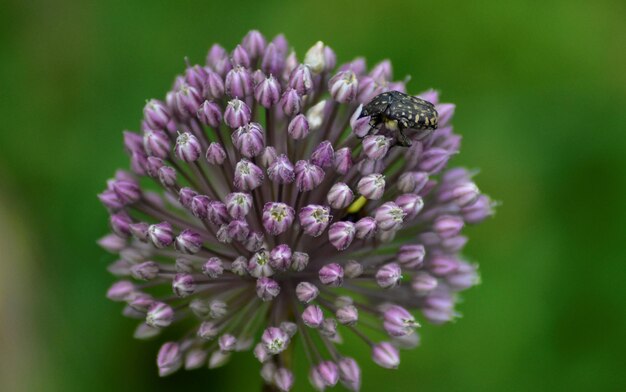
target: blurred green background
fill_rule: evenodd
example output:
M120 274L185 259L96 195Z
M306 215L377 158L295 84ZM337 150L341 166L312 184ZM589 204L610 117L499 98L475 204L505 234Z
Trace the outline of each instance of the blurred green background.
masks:
M259 389L258 366L250 355L238 355L230 365L217 371L198 370L158 379L154 360L159 343L132 340L133 322L120 316L121 306L105 299L104 293L113 280L104 268L111 258L94 243L107 229L106 213L95 197L118 166L127 166L120 131L138 128L145 98L164 96L175 74L184 70L183 56L200 63L214 41L232 49L249 28L257 28L270 38L283 31L300 56L318 39L333 47L342 62L364 54L371 65L386 57L392 59L396 76L413 75L408 89L413 93L432 87L441 90L444 100L457 103L456 128L464 137L463 151L453 162L483 169L477 184L501 202L496 218L470 230L471 241L466 253L481 264L483 284L467 293L461 309L465 316L453 325L422 327L423 344L419 349L404 353L402 366L395 373L364 364L364 391L445 391L626 390L626 206L626 3L622 1L389 1L371 0L352 2L320 0L308 3L276 1L160 1L8 0L0 6L0 391L149 391L166 390L255 391ZM310 390L302 374L295 390Z

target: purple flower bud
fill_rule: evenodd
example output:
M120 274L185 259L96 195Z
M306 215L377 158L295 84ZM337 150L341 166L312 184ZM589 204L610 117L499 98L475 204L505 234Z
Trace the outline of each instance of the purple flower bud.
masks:
M383 175L375 173L376 174L370 174L361 178L358 183L357 188L359 193L369 200L377 200L381 198L384 192L385 188L385 179Z
M230 270L235 274L241 276L246 276L247 274L247 266L248 262L245 257L241 256L239 256L231 263Z
M419 193L424 187L428 181L428 174L424 172L407 172L402 174L401 174L398 180L398 189L403 192L410 193Z
M332 263L324 266L319 270L319 278L323 285L327 285L333 287L338 287L342 285L343 281L343 276L344 272L342 267L336 263Z
M346 147L347 148L342 148L336 151L334 155L334 159L333 164L336 172L342 175L346 175L351 168L352 168L353 164L351 153L350 149Z
M183 253L192 254L197 253L201 249L202 245L202 239L200 234L194 231L189 229L184 229L176 238L175 246L177 250Z
M143 144L146 152L150 155L156 157L164 159L168 157L171 148L169 139L166 133L162 131L156 130L151 130L144 132L143 140Z
M113 190L108 189L98 195L99 200L101 201L104 206L110 210L115 211L122 209L124 206L124 204Z
M285 114L290 117L294 116L300 112L301 108L301 98L295 89L289 88L282 94L279 102L282 109Z
M266 203L263 209L263 218L262 220L263 226L268 233L274 236L284 233L291 225L294 219L294 209L283 203L269 202L271 203Z
M227 95L233 98L243 98L252 94L253 90L253 80L249 70L240 66L236 66L227 73L225 80L225 91Z
M446 276L454 273L459 269L460 261L454 256L442 254L439 254L432 257L428 264L428 268L430 272L434 275L441 276Z
M228 211L229 215L235 219L240 219L244 218L249 212L252 206L252 198L250 194L246 193L238 192L227 194L225 199L226 203L226 207Z
M166 166L162 166L158 171L158 177L161 184L165 187L172 187L176 185L177 180L177 176L176 171L172 167Z
M393 77L392 67L391 63L387 58L373 67L370 73L370 76L375 79L391 80Z
M270 301L276 297L280 292L280 285L274 280L270 278L266 277L261 277L257 279L256 290L258 296L261 300L266 301Z
M279 328L275 327L268 327L263 333L261 337L261 341L266 351L274 355L280 353L286 349L290 339L288 335L284 331Z
M295 178L295 172L293 164L289 160L287 156L282 154L271 163L267 171L269 177L271 181L281 184L285 184L293 182Z
M363 266L355 260L348 260L344 268L344 273L345 277L350 278L355 278L360 276L363 272Z
M121 213L114 214L110 216L110 224L112 229L118 236L123 237L129 237L131 234L130 228L130 224L132 224L132 220L126 213L120 212Z
M213 319L219 319L223 317L227 314L228 310L228 307L226 303L220 300L211 300L209 303L209 317Z
M324 71L328 72L332 71L335 68L336 64L336 55L332 48L328 46L324 46L324 60L325 66Z
M247 52L241 45L237 45L232 54L232 64L236 66L240 66L248 68L250 67L250 58Z
M399 263L403 266L407 268L414 269L418 268L422 266L426 251L423 245L416 244L418 245L404 245L400 247L397 255L397 259Z
M267 146L262 150L261 154L260 159L261 166L268 167L277 159L278 155L274 146Z
M346 221L340 221L332 224L329 229L329 239L332 245L338 250L344 250L349 247L353 240L356 232L354 223Z
M292 372L288 369L284 368L278 368L274 374L273 380L276 387L282 392L286 392L290 391L293 386L294 381L294 377Z
M483 221L494 214L494 204L487 195L482 195L477 198L479 199L471 205L464 207L461 212L465 221L470 224L477 224Z
M227 223L230 219L227 208L225 204L219 201L212 200L208 204L206 208L208 218L211 223L217 226L223 225Z
M257 166L246 159L243 159L236 164L234 179L234 185L238 190L247 191L253 190L262 184L264 178L263 171Z
M107 292L107 298L113 301L124 301L128 299L135 290L133 283L126 281L118 281L111 286Z
M145 169L148 175L153 178L157 177L159 172L160 168L164 166L164 163L162 159L155 157L151 156L147 158L146 165Z
M354 359L350 358L341 358L337 363L339 370L340 375L340 379L343 385L350 390L355 391L359 391L361 384L361 371L357 363Z
M231 352L235 350L235 348L237 341L236 337L230 334L224 334L219 337L218 342L219 347L222 352Z
M266 75L259 69L258 69L253 72L253 85L256 86L263 82L266 78Z
M357 137L362 138L368 135L373 129L369 124L371 120L371 116L367 116L359 118L360 114L362 110L362 104L356 110L352 116L350 120L350 124L352 131Z
M201 145L196 137L189 133L186 132L179 135L176 142L175 151L176 156L180 159L186 162L191 162L195 161L200 157L201 151Z
M322 141L314 150L311 155L311 162L314 164L323 168L328 168L332 166L334 162L334 151L332 145L329 141Z
M197 116L201 123L212 127L217 128L221 124L222 118L222 113L219 105L212 101L205 101L197 111Z
M401 269L398 263L388 263L379 268L376 274L375 278L378 285L383 288L392 288L398 285L402 278Z
M297 272L302 271L307 267L309 260L309 256L307 253L301 252L293 252L292 261L292 269Z
M373 346L372 351L372 358L375 363L384 368L393 369L397 368L400 363L399 353L397 349L391 344L387 342L383 342Z
M261 125L257 123L250 123L238 128L232 135L232 140L233 144L241 154L247 158L252 158L260 154L265 145L265 136Z
M354 325L358 320L358 311L356 307L352 305L347 305L337 309L336 313L336 317L339 323L346 325Z
M327 201L330 206L335 209L342 209L350 205L354 199L354 195L352 191L349 186L340 182L333 185L329 191L327 197Z
M167 222L161 222L161 223L150 225L148 231L150 239L154 246L158 248L164 248L172 244L174 237L171 225Z
M169 110L166 105L162 102L155 99L151 99L145 104L143 111L145 120L148 125L151 129L157 129L161 130L165 129L168 123L171 119L171 114Z
M332 339L334 339L338 338L337 327L337 321L333 318L325 318L319 330L320 334L321 334Z
M233 220L227 225L227 229L229 237L237 241L241 242L245 241L248 237L250 230L248 223L244 220Z
M377 230L377 224L376 220L372 217L365 217L358 220L355 224L356 238L361 239L368 239L372 238L375 234Z
M224 121L230 128L235 129L243 126L249 123L251 119L251 110L246 103L236 98L229 101L225 110L224 115Z
M97 241L98 245L109 252L114 253L118 252L125 248L126 244L126 239L114 234L110 234L103 237Z
M398 196L394 202L403 210L406 215L406 219L409 220L413 219L423 209L424 203L421 197L415 194L409 193Z
M202 103L203 101L202 97L199 91L195 88L191 86L183 83L175 93L174 98L176 108L182 116L195 116L197 111Z
M301 96L307 95L312 92L313 88L313 83L312 79L311 70L307 65L301 64L295 69L294 69L289 78L289 87L293 88Z
M159 272L159 266L156 262L150 261L146 261L139 264L133 265L130 270L132 276L137 279L144 280L151 280L157 277Z
M374 214L375 218L378 228L384 231L397 230L401 228L406 214L398 205L393 202L386 202L376 209Z
M280 98L280 85L278 81L270 75L270 76L256 86L255 91L255 97L257 101L262 107L269 108L278 103Z
M281 271L287 270L291 264L292 252L289 246L285 244L280 244L271 250L270 255L270 265L273 269Z
M174 310L168 305L164 303L160 302L155 302L149 309L146 316L146 324L152 327L157 328L164 328L170 325L174 318Z
M447 282L453 290L459 291L467 289L479 283L480 279L476 270L477 268L476 266L463 262L459 262L457 270L445 277Z
M193 275L185 273L176 274L172 282L172 288L174 293L178 296L182 298L189 296L195 292L196 286Z
M222 78L218 73L214 72L207 68L205 69L206 75L205 81L202 90L202 94L205 98L210 99L220 99L224 94L225 89L224 82Z
M365 154L369 159L374 160L378 160L384 158L389 150L391 143L391 139L385 136L379 135L368 135L363 140L363 150Z
M222 165L226 158L226 153L224 149L220 143L212 142L209 146L206 152L206 159L210 164L215 165Z
M138 222L140 223L134 223L129 225L129 227L130 231L135 238L142 242L147 242L148 238L148 232L149 226L147 223L143 222Z
M405 336L413 333L415 328L419 327L419 325L411 314L407 310L400 306L392 305L387 307L383 314L384 323L383 324L384 328L391 337L398 337Z
M455 236L459 234L462 229L464 225L464 221L461 217L448 215L443 215L435 219L433 226L436 233L442 238L450 238Z
M159 376L164 377L174 373L182 366L182 354L180 348L178 344L174 342L166 342L160 349L157 358L157 364L159 371Z
M246 249L251 252L255 252L261 249L262 248L265 241L263 234L259 232L251 232L246 240L243 244Z
M220 75L223 76L232 68L232 66L227 53L225 49L218 44L214 44L209 51L207 57L206 61L207 65Z
M421 155L420 160L418 166L420 171L424 171L430 173L436 173L440 171L446 165L448 160L452 154L448 150L441 148L434 147L427 150Z
M314 285L308 282L304 281L299 283L296 287L296 295L299 301L305 303L309 303L315 299L319 294L319 289Z
M185 370L192 370L197 369L203 366L207 359L207 352L201 349L192 349L185 354L185 359L184 366Z
M217 257L211 257L203 264L202 269L203 274L213 279L219 278L223 273L224 269L222 261Z
M208 196L204 195L197 195L192 198L190 206L192 212L194 216L201 220L206 220L208 216L208 212L207 210L211 202L211 200Z
M270 43L265 50L261 63L261 70L265 73L269 75L280 75L285 65L285 61L284 54L274 43Z
M271 356L270 355L264 347L263 343L258 343L255 347L253 351L253 355L262 363L266 362Z
M144 153L143 143L143 139L138 133L128 131L124 131L123 133L124 145L127 152L131 154L135 152L139 152Z
M309 132L309 124L306 116L302 114L298 114L291 120L288 126L288 133L293 139L298 140L305 139Z
M339 370L337 366L334 362L328 361L324 361L317 366L317 370L321 378L326 386L331 387L335 386L339 380Z
M198 195L199 194L190 188L184 187L179 190L179 200L182 205L187 208L190 209L192 208L192 202L194 197Z
M277 370L277 368L273 361L268 361L263 364L263 365L260 372L261 376L266 383L269 384L273 383L274 376Z
M302 319L305 325L312 328L318 328L322 325L323 319L323 315L322 311L319 306L315 305L310 305L302 312Z
M448 292L441 290L436 290L427 296L424 301L422 311L428 321L434 324L441 324L450 321L455 317L454 306L454 301Z
M438 284L437 279L431 275L425 272L418 272L414 277L411 284L412 289L417 293L422 295L427 294L434 290Z
M252 60L258 59L262 56L266 46L266 40L264 36L260 32L256 30L251 30L243 39L242 44Z
M216 237L219 242L227 244L230 244L233 240L232 236L230 236L228 229L228 225L224 223L218 230L216 234Z
M193 87L198 91L201 91L205 82L206 78L206 70L198 65L190 66L189 64L185 71L184 79L187 84Z
M449 195L456 205L462 208L465 207L470 206L475 203L480 195L480 192L478 188L475 183L469 181L460 184L449 192Z
M308 235L315 237L321 235L328 226L332 217L330 215L330 209L324 206L311 204L302 208L299 213L299 220L302 230Z
M353 71L341 71L329 80L328 87L331 95L335 101L342 103L349 103L355 99L358 91L358 80Z
M299 192L303 192L312 190L319 186L324 178L324 173L323 169L316 165L311 163L308 161L301 160L296 163L295 168L295 181Z
M455 109L455 104L440 104L436 105L436 109L438 113L438 123L440 127L444 127L448 124L454 113Z
M262 250L255 253L251 258L247 265L247 269L251 276L256 277L271 276L274 272L269 263L270 259L270 255L267 251Z
M222 366L226 364L229 360L231 356L230 352L225 352L218 350L212 353L209 359L208 369L214 369Z
M175 260L175 269L177 272L186 273L192 273L194 270L194 266L192 262L184 258L179 258Z

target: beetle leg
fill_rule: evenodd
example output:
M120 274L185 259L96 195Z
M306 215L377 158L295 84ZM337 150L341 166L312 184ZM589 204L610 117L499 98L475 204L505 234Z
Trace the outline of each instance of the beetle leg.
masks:
M408 147L412 145L412 143L410 139L404 134L404 129L400 127L399 127L397 132L396 133L398 141L398 144L401 146Z

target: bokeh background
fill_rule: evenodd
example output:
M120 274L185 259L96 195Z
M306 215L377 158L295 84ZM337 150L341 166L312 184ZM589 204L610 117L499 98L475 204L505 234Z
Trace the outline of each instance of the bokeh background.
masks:
M198 370L158 379L154 360L159 343L132 340L133 322L120 316L121 307L103 297L113 279L104 269L111 258L94 243L107 229L106 213L95 197L118 166L127 166L120 131L137 128L145 98L162 97L176 74L184 70L183 56L200 63L214 41L232 49L249 28L257 28L270 38L283 31L300 55L318 39L333 47L342 62L364 54L371 65L386 57L392 59L396 76L412 75L408 90L416 92L432 87L441 90L444 100L457 103L456 128L464 137L463 150L453 162L482 170L477 183L501 203L496 218L473 230L467 255L481 264L483 284L466 293L461 309L465 316L453 325L422 327L422 347L403 354L401 369L392 372L364 364L364 391L557 391L626 391L626 3L618 0L504 1L432 1L364 0L357 2L322 0L308 3L277 1L166 1L4 0L0 10L0 391L157 391L162 390L259 391L258 366L252 356L240 355L228 366L216 371ZM310 390L302 373L296 390Z

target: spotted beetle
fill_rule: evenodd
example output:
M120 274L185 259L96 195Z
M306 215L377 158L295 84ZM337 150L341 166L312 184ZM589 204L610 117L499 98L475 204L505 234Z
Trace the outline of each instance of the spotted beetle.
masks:
M364 106L358 118L369 116L371 117L369 124L372 129L378 128L381 124L385 124L386 128L392 131L396 131L396 137L400 146L409 146L412 144L410 139L404 134L404 129L429 130L437 129L438 121L438 114L433 104L420 98L414 97L398 91L388 91L375 96L371 101Z

